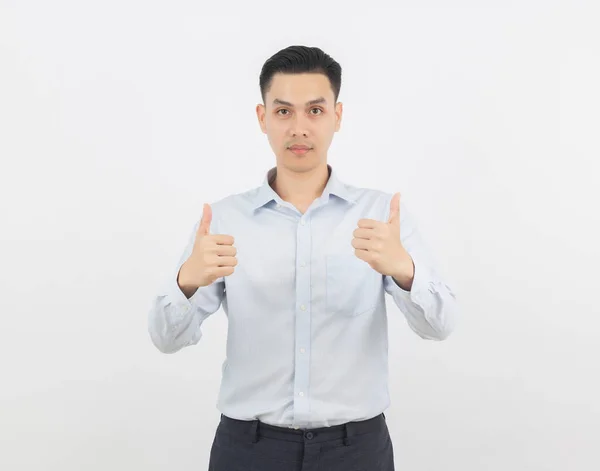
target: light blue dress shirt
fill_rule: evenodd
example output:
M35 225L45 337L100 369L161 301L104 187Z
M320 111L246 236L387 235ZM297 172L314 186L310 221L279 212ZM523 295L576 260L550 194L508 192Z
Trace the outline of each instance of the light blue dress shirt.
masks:
M456 295L441 278L405 204L400 204L400 240L413 259L415 267L414 281L410 292L403 290L391 277L380 274L355 255L351 241L359 219L368 218L388 222L392 194L345 184L337 178L334 170L328 165L330 176L321 196L313 201L304 214L280 197L269 184L276 175L276 167L267 171L263 185L243 193L231 195L211 204L213 215L210 233L234 236L238 263L233 274L198 289L188 300L177 284L178 271L190 255L200 220L196 222L182 256L154 301L148 316L148 327L151 340L162 353L173 353L200 342L202 323L222 306L228 318L228 332L217 409L228 417L244 420L258 419L267 424L296 428L324 427L371 418L385 411L390 403L388 388L388 338L385 293L390 294L412 330L424 339L443 340L454 330L457 314Z

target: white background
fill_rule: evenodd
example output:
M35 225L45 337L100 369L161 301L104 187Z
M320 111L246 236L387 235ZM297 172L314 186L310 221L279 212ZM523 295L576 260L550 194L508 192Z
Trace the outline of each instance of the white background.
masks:
M150 302L180 256L204 203L258 186L276 160L255 116L260 68L268 57L293 43L320 47L343 66L343 123L328 153L343 182L400 193L412 210L449 284L456 290L462 311L457 330L444 342L424 341L411 331L389 296L391 408L386 412L399 470L600 470L599 304L600 100L600 16L588 2L447 2L447 7L423 2L363 11L339 4L329 10L307 3L225 4L221 12L192 1L20 2L0 0L0 290L0 468L7 471L36 470L60 471L205 469L219 416L216 406L227 324L222 310L205 322L201 342L174 355L161 354L150 342L146 322Z

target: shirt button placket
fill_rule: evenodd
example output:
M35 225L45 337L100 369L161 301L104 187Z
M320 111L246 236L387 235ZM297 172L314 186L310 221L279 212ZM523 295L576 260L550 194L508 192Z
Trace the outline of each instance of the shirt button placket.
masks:
M297 307L295 323L295 340L299 353L295 357L295 382L294 387L295 395L294 412L295 420L305 422L309 420L308 413L308 407L310 344L310 315L311 309L310 270L311 242L310 221L302 214L297 229L296 264L296 303Z

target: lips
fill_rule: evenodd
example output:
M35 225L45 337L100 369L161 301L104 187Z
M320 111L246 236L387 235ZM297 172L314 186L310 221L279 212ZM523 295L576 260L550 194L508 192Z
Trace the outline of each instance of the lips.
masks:
M311 148L303 146L293 146L288 149L291 151L291 152L297 155L304 155L310 151L312 149Z

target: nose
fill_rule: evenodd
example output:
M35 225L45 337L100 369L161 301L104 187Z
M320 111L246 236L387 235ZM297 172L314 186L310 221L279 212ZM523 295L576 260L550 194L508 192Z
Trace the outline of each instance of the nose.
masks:
M307 118L302 117L298 118L299 114L297 114L294 118L290 120L291 125L290 128L290 132L293 137L300 135L307 137L309 133L308 131Z

